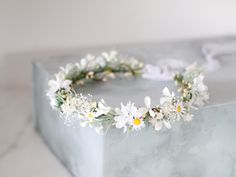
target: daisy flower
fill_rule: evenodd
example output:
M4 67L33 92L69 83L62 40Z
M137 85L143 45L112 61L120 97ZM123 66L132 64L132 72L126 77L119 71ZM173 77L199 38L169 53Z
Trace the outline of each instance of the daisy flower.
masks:
M162 129L163 125L168 129L172 128L171 127L171 125L169 121L167 120L163 120L153 119L150 121L151 123L154 127L156 131L158 131Z
M90 112L85 113L85 118L90 121L91 121L97 117L96 113L92 111L88 111Z
M162 105L167 102L172 102L173 99L175 95L174 92L170 92L168 88L166 87L165 87L162 92L163 93L163 97L160 98L160 101L161 105Z
M155 117L152 117L150 120L151 125L153 125L153 127L154 127L156 131L158 131L162 129L163 125L162 118L163 120L163 114L160 112L159 112L155 114Z
M162 110L162 112L164 116L165 117L169 119L171 119L171 120L176 118L176 111L175 111L176 109L172 102L164 102L166 103L161 106Z
M108 106L107 105L103 99L102 98L100 102L98 102L96 112L97 110L97 114L101 115L106 114L109 112L110 112L111 108Z
M96 60L97 65L99 65L101 67L105 67L107 63L106 64L106 60L102 57L97 57Z
M51 80L48 82L49 88L50 86L50 91L54 93L63 88L64 89L67 91L70 91L70 86L72 82L71 80L65 80L65 74L63 72L59 72L59 73L54 76L56 76L56 80Z
M201 92L207 91L208 89L208 87L203 83L204 77L203 73L202 75L201 73L199 76L194 79L193 84L193 88L198 91Z
M124 130L124 132L126 132L128 128L128 122L132 122L133 118L134 111L135 113L137 109L134 105L134 103L128 102L127 105L123 105L121 102L121 108L116 108L115 110L118 115L114 117L115 123L116 128L123 128Z
M144 115L148 112L151 117L154 117L155 116L155 112L152 110L151 105L151 98L147 96L144 98L144 102L146 107L141 107L140 110L142 113L142 115Z
M88 108L87 112L86 110L84 114L86 119L89 119L87 120L91 121L96 118L102 115L103 115L107 114L110 110L110 107L108 107L103 99L101 101L97 103L95 102L90 102L90 108Z
M68 117L75 113L76 111L76 106L73 104L71 104L71 100L68 96L66 100L61 106L61 110L64 115L66 115L66 117Z
M128 102L127 105L125 105L121 104L121 108L116 108L115 110L118 115L114 117L115 123L116 128L123 128L125 133L128 129L128 128L132 128L135 130L139 130L144 127L144 123L142 118L142 114L141 110L137 109L138 108L134 106L134 103Z
M85 70L86 67L88 62L85 58L82 58L79 63L74 64L77 66L78 70L83 71L81 70Z
M116 128L120 129L123 128L123 131L126 132L128 127L127 126L127 118L124 116L118 115L120 116L115 116L114 119ZM117 110L116 110L117 112L119 111Z
M116 61L117 53L118 55L117 51L110 51L109 53L105 52L102 53L102 56L107 62Z
M71 63L68 64L64 67L60 67L61 71L63 71L65 75L68 75L66 76L70 75L70 76L74 74L77 70L78 69L76 65Z
M145 125L142 117L134 117L132 122L131 123L132 127L133 125L133 130L139 130L145 127Z
M185 109L183 103L181 101L177 101L177 103L175 105L175 111L177 116L176 117L178 121L182 116L183 118L184 112L185 114Z

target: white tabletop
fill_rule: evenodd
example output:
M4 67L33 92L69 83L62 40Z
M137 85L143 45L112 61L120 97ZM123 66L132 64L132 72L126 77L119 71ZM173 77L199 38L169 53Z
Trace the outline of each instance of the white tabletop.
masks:
M0 146L0 176L3 177L69 177L70 175L64 167L49 150L40 137L34 130L32 123L31 109L32 105L30 89L20 88L0 88Z

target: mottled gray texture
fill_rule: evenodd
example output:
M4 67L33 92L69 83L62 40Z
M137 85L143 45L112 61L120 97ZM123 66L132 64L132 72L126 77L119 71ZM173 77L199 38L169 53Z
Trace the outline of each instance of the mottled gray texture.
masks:
M96 49L85 49L76 56L54 57L36 60L33 64L35 107L35 125L45 141L52 150L74 176L79 177L154 177L158 176L167 177L195 177L202 176L209 177L213 176L226 177L231 177L236 176L236 144L235 140L236 130L236 88L236 78L235 73L236 63L235 59L236 55L221 56L222 68L214 72L207 74L206 81L209 87L211 98L209 105L197 111L195 118L192 122L188 123L184 122L176 122L171 130L163 130L157 133L150 127L138 132L133 132L128 135L122 133L121 130L111 129L105 136L97 135L93 129L80 127L74 128L65 126L56 112L51 109L49 102L45 95L47 87L47 81L52 78L52 74L58 71L58 66L63 66L67 63L76 61L85 54L89 52L98 53L105 50L114 49L114 47ZM104 98L110 106L118 106L121 101L125 102L129 100L136 102L137 106L143 104L143 98L147 95L151 96L154 104L158 103L162 88L166 86L174 89L174 84L171 82L164 82L150 81L138 78L127 80L116 80L106 83L89 85L79 89L84 93L92 93L95 98ZM173 43L169 42L157 44L133 45L115 48L123 54L139 58L146 63L155 63L158 59L169 58L183 59L190 62L195 61L203 64L204 60L201 51L202 45L211 42L222 43L235 41L235 38L221 38L219 39L213 39L177 42Z

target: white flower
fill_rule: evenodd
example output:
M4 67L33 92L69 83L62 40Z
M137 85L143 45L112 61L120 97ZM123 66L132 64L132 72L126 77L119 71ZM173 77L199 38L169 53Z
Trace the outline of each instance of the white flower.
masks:
M106 60L102 57L97 57L96 60L96 62L99 66L104 67L106 66Z
M116 57L118 53L116 52L118 51L110 51L109 53L103 52L102 55L107 62L116 61Z
M165 87L162 92L164 97L161 97L160 100L161 105L162 105L167 102L172 102L173 99L175 95L174 92L170 92L168 88L166 87Z
M154 127L156 131L158 131L162 129L163 125L167 128L170 129L171 127L171 125L169 121L167 120L155 118L152 118L150 121L150 122Z
M133 125L133 130L140 130L140 129L145 127L144 121L143 121L142 117L134 117L132 122L131 123L132 127Z
M79 63L74 64L76 65L78 70L81 71L90 71L94 70L97 66L98 62L97 64L97 60L94 55L89 54L89 55L86 56L86 58L82 58Z
M185 112L185 109L183 103L181 101L177 101L177 103L175 105L175 111L177 116L177 120L178 120L182 117Z
M165 116L171 118L169 117L174 117L176 115L175 108L175 107L172 102L166 102L160 107L162 108L162 112Z
M91 127L97 117L98 119L96 120L100 119L98 117L102 115L106 115L111 109L111 108L107 106L104 100L102 99L101 101L97 103L95 102L90 102L85 100L87 104L85 105L87 105L82 111L81 109L81 114L84 116L82 121L80 123L81 126L84 127L87 125L89 125ZM100 130L100 132L101 125L99 129L97 126L98 129L96 130ZM96 126L95 125L95 130L96 128Z
M92 71L93 70L97 67L97 64L96 59L94 55L87 55L86 60L87 58L87 63L86 70Z
M138 130L143 127L144 127L144 125L141 119L142 118L142 114L140 110L137 109L134 105L134 103L128 102L127 105L125 105L121 104L121 108L116 108L115 110L118 115L114 117L115 123L116 128L123 128L124 130L124 132L126 132L128 128L133 127L133 129ZM137 120L138 119L140 120Z
M154 127L156 131L162 130L161 129L163 125L162 121L163 117L163 114L160 112L159 112L155 114L155 117L152 117L150 120L150 122Z
M126 132L127 130L127 123L128 121L126 117L121 115L117 116L115 116L114 119L116 123L115 124L116 128L119 128L117 129L123 128L124 130L122 131ZM117 112L119 111L117 110L116 110Z
M46 94L46 96L47 96L51 99L55 99L55 97L56 95L54 91L50 90L48 90Z
M98 116L99 116L101 115L97 114L97 112L90 110L92 111L89 111L82 113L84 117L83 118L83 119L80 123L81 126L84 127L87 125L90 125L88 126L92 127L92 124Z
M76 105L72 104L71 103L71 98L68 97L65 102L61 105L61 110L64 115L66 115L66 117L68 117L75 113L76 111Z
M174 92L170 92L168 88L166 87L165 87L162 92L164 96L171 97L171 98L175 96Z
M201 68L197 67L197 63L194 63L190 65L186 68L184 73L183 74L183 75L185 79L185 80L190 81L191 81L196 77L202 72Z
M150 122L153 126L154 126L155 130L160 131L164 124L168 129L172 127L171 126L169 122L170 121L168 121L162 118L165 116L163 116L163 112L161 109L160 112L155 112L151 109L150 108L151 99L148 97L146 97L145 100L145 104L147 108L149 108L148 110L151 117ZM166 115L170 115L169 111L170 112L174 112L172 111L173 109L173 105L169 105L169 107L167 103L169 103L168 101L165 105L166 111L164 108L164 112ZM165 92L163 93L167 96L173 95L173 96L175 95Z
M51 98L50 100L50 104L53 109L55 109L58 105L57 100L55 98Z
M56 79L57 80L51 80L48 82L49 88L49 89L46 95L50 98L50 104L52 108L56 108L58 105L56 98L56 92L61 89L65 89L65 91L69 92L71 88L70 87L70 86L72 82L71 80L65 80L65 73L62 71L61 71L55 75Z
M129 63L132 69L141 68L143 67L143 63L139 62L138 60L134 58L130 58L128 61L128 65Z
M162 121L160 120L155 119L157 118L152 118L150 121L151 124L153 125L155 130L158 131L162 129L163 125Z
M99 116L95 113L97 112L90 111L86 113L84 113L85 117L88 121L92 122L93 120L94 119Z
M194 100L193 104L197 106L203 106L205 103L209 98L208 87L203 83L204 77L201 73L199 76L194 79L192 89L193 100Z
M56 99L56 95L54 91L48 90L47 94L45 94L49 97L50 101L50 104L53 109L55 109L56 108L58 104Z
M65 74L62 72L58 72L60 73L56 74L56 80L51 80L48 82L49 88L50 86L50 91L55 92L62 88L66 90L67 91L71 90L70 89L70 86L72 82L71 80L65 80Z
M98 114L103 115L104 113L104 115L108 113L111 109L110 107L106 105L105 101L102 99L99 103L98 101L98 106L96 110Z
M133 113L138 109L135 107L134 108L134 103L133 105L130 101L126 106L121 103L121 109L117 108L115 110L118 115L119 116L115 116L114 119L116 123L116 128L124 128L124 132L126 132L128 127L127 128L127 123L132 121L133 119L133 115L132 117Z
M91 120L98 117L102 115L106 115L111 109L111 108L107 106L104 100L102 99L100 102L96 103L97 102L92 102L90 103L91 107L88 109L91 111L85 112L85 117L90 120Z
M88 106L82 110L82 113L88 121L91 121L89 122L94 121L92 120L99 116L97 113L96 109L97 105L97 103L95 102L89 102L88 100Z
M204 77L204 75L200 74L198 77L194 78L193 85L193 89L199 91L199 92L203 92L208 90L208 87L203 83Z
M77 68L75 64L70 63L66 65L64 69L64 67L60 67L60 68L65 74L65 75L69 76L67 75L74 75L78 68Z
M144 98L144 102L146 107L141 107L140 110L142 113L143 114L147 113L148 112L151 117L154 117L155 116L155 112L152 110L151 105L151 98L147 96Z
M86 60L88 59L82 58L79 63L74 64L77 66L78 70L82 70L81 71L85 69L87 65L88 61Z
M163 125L167 128L170 129L171 127L171 125L169 121L165 119L164 120L164 115L163 108L159 111L161 112L156 112L155 117L153 117L150 119L150 123L154 126L155 130L158 131L162 129Z

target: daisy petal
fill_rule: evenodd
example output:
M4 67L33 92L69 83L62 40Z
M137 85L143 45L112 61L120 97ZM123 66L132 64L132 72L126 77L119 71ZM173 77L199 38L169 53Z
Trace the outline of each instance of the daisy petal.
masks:
M149 111L147 110L149 109L142 107L138 109L138 113L139 112L143 115L144 115Z
M65 75L64 71L60 71L59 73L55 74L56 80L59 81L63 81L65 79Z
M53 88L58 86L58 83L54 80L49 80L48 85L49 87L53 87Z
M48 83L49 86L52 92L56 92L59 88L60 89L58 82L57 82L54 80L50 80Z
M155 117L155 115L154 111L150 110L149 109L149 113L151 117Z
M163 105L166 101L167 99L165 97L161 97L160 100L160 104Z
M171 94L168 88L166 87L165 87L162 92L164 96L171 96Z
M65 80L63 83L63 88L67 89L70 85L72 82L71 80Z
M147 96L144 98L145 107L146 106L148 108L150 108L151 104L151 98Z
M80 63L81 69L84 69L85 68L87 64L87 60L84 58L82 59L81 59Z

